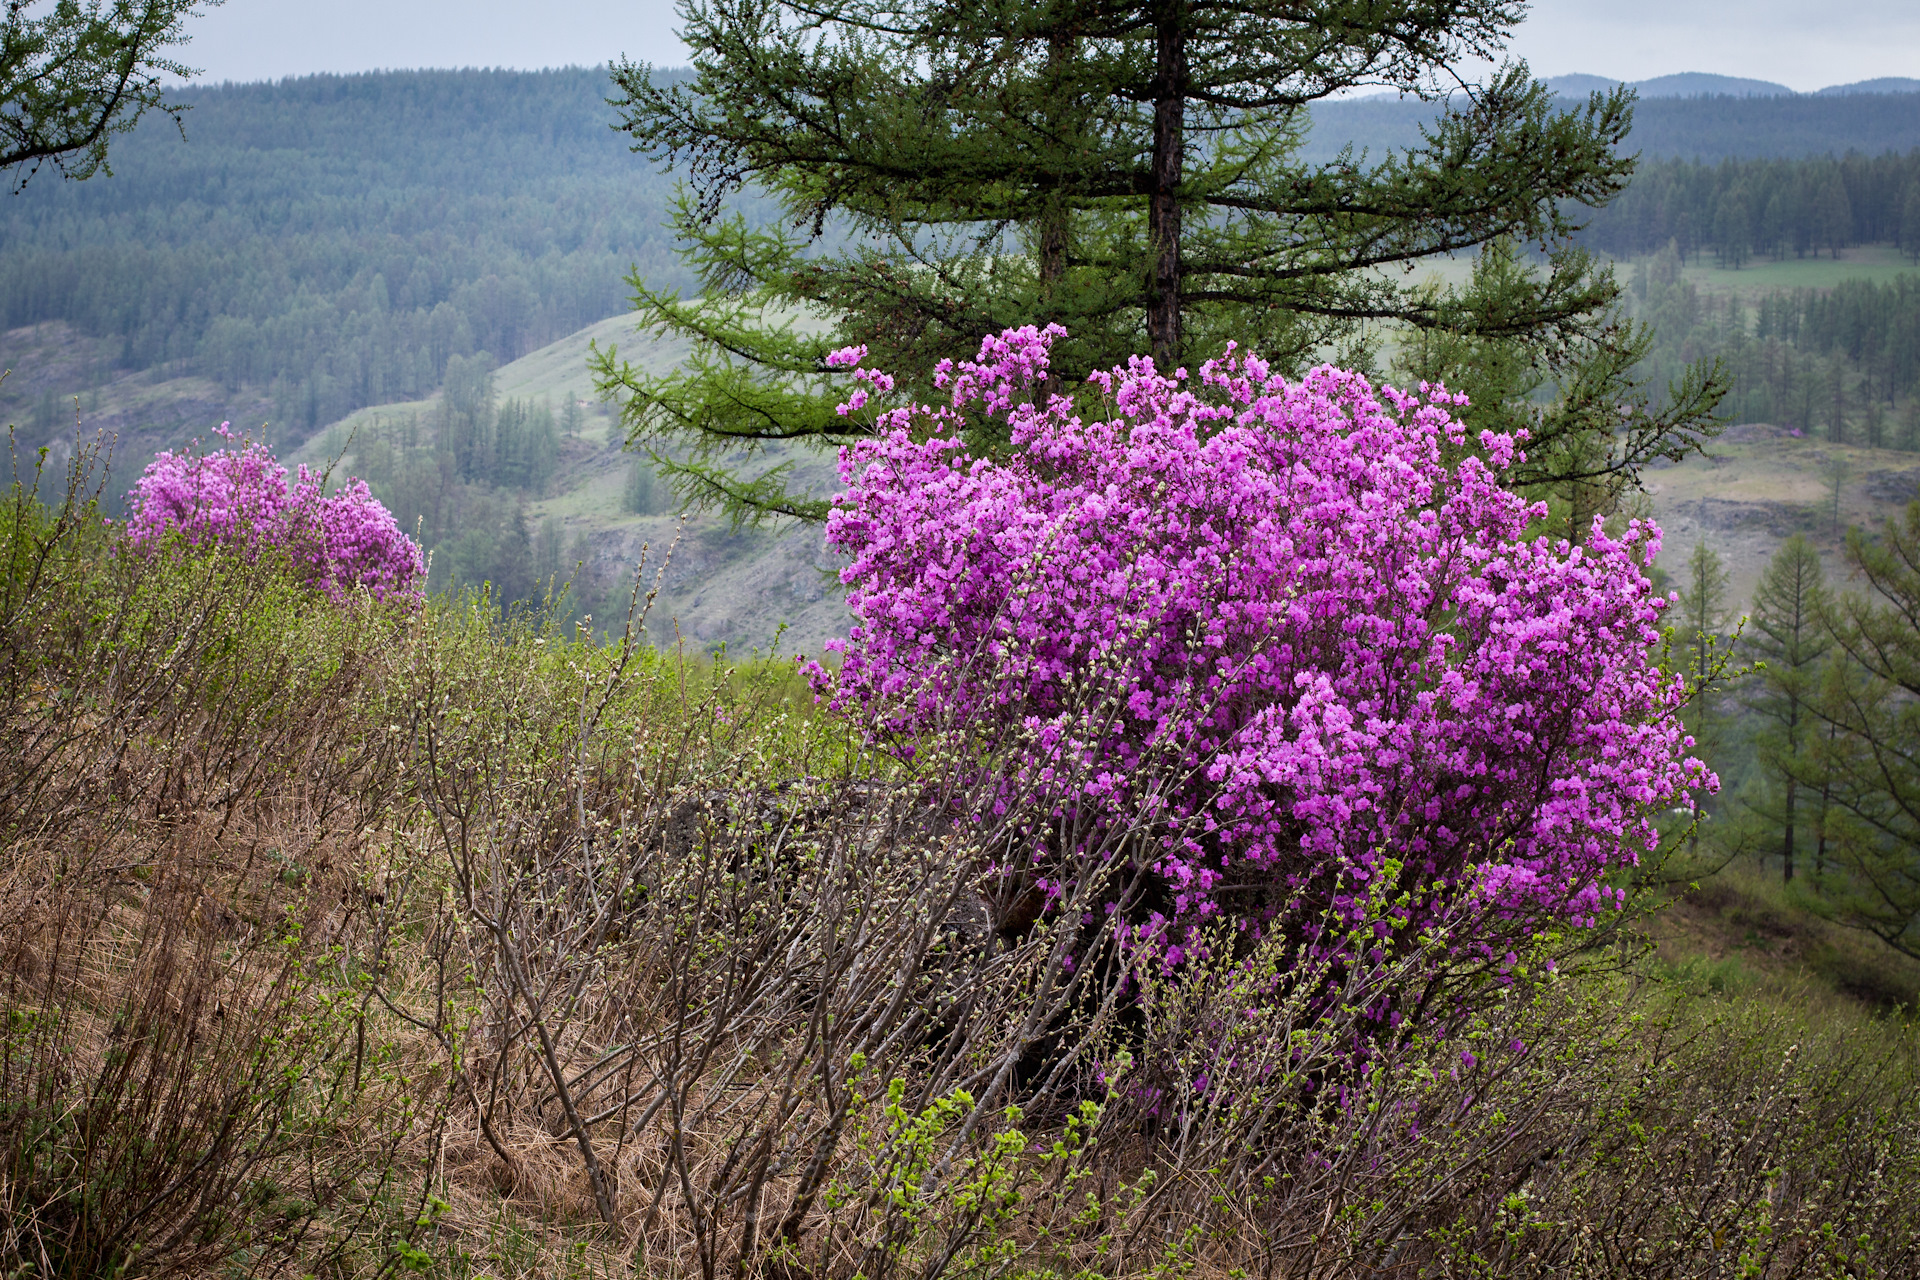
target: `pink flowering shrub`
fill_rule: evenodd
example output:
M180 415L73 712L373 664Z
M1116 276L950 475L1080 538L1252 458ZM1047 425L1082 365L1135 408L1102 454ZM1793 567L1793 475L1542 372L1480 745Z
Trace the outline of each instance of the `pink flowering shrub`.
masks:
M135 546L153 550L174 533L193 546L223 545L241 548L250 555L270 549L286 555L302 579L337 600L355 588L365 588L378 600L418 598L424 566L419 547L401 531L390 512L374 498L364 481L353 480L333 495L324 494L321 477L302 465L293 480L263 443L235 441L226 423L218 431L233 446L206 454L162 452L150 463L128 497L132 513L126 524L126 535Z
M1685 689L1654 665L1661 607L1643 571L1658 549L1659 530L1637 521L1617 540L1596 524L1583 547L1524 536L1538 510L1499 484L1524 442L1487 432L1471 447L1444 388L1411 397L1329 366L1292 383L1240 352L1167 378L1143 358L1090 380L1104 407L1088 421L1062 396L1037 404L1056 328L1011 330L982 344L978 360L938 366L952 404L881 413L876 438L844 450L827 540L852 558L842 575L856 619L836 673L811 669L817 691L903 755L939 731L998 734L1005 790L1049 791L1057 812L1150 820L1164 897L1150 930L1232 916L1256 922L1264 905L1299 894L1384 938L1480 902L1485 916L1509 923L1473 945L1489 956L1545 921L1587 923L1618 894L1603 879L1656 843L1650 812L1714 784L1675 715ZM1012 444L1003 460L968 456L960 438L982 418L1002 420ZM894 385L886 373L860 369L849 415ZM858 365L859 347L834 357Z

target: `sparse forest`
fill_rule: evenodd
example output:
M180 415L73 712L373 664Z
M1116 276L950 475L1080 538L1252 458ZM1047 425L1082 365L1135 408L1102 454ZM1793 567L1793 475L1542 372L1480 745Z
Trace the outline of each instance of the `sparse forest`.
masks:
M1884 282L1851 279L1828 289L1778 290L1751 300L1738 294L1708 292L1681 278L1678 255L1671 247L1635 266L1631 289L1640 313L1657 337L1647 356L1650 376L1675 375L1693 361L1710 356L1723 362L1731 387L1721 410L1731 421L1778 424L1837 441L1914 451L1920 443L1920 272Z

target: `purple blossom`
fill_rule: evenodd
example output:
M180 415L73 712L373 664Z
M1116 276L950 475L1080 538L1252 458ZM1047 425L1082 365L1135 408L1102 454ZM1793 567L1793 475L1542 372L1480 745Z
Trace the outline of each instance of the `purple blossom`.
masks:
M206 454L162 452L149 464L128 497L132 513L125 526L128 539L136 547L156 550L169 535L179 535L189 546L230 546L252 556L269 549L285 554L303 580L337 600L356 588L364 588L377 599L419 599L424 565L419 547L401 531L390 512L374 498L364 481L352 480L335 494L325 495L321 476L302 465L293 480L263 443L236 441L225 422L217 432L234 446Z
M1293 382L1234 349L1192 378L1161 375L1147 358L1094 376L1079 402L1101 406L1085 419L1068 398L1043 394L1054 327L1011 330L983 342L978 359L937 368L951 404L888 410L871 439L844 450L827 540L852 558L842 575L855 619L837 673L811 668L817 692L906 755L919 735L960 727L1018 731L1007 786L1056 791L1055 803L1128 821L1152 814L1166 834L1155 856L1177 919L1195 920L1266 893L1318 892L1337 917L1406 932L1476 901L1515 938L1548 919L1587 923L1621 896L1603 878L1656 844L1650 812L1718 782L1685 748L1681 684L1654 665L1662 606L1643 572L1659 548L1659 529L1637 520L1615 538L1596 520L1583 546L1525 534L1543 510L1501 486L1502 471L1523 458L1524 437L1468 433L1452 412L1466 400L1432 385L1411 396L1326 365ZM1012 444L1002 460L970 455L962 431L997 418ZM864 389L890 388L885 374L859 370ZM1509 950L1491 936L1475 945L1489 960Z

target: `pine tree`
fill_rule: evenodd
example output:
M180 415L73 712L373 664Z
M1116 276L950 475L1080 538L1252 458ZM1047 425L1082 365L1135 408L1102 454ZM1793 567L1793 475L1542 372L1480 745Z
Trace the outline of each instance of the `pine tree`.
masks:
M1763 723L1756 745L1760 764L1771 785L1762 804L1779 828L1783 880L1794 879L1800 791L1805 784L1822 785L1811 757L1818 726L1813 708L1819 693L1822 665L1833 643L1827 627L1827 591L1817 551L1803 535L1796 533L1772 556L1755 590L1752 612L1741 637L1744 656L1758 665L1747 706Z
M1920 957L1920 503L1913 503L1901 520L1887 520L1876 538L1851 529L1847 542L1847 562L1866 586L1867 594L1839 596L1832 606L1834 649L1815 710L1832 737L1820 747L1818 760L1828 783L1831 809L1823 831L1828 851L1842 872L1825 887L1843 917L1909 955Z
M1462 340L1435 354L1435 367L1469 367L1495 344L1513 347L1517 395L1550 382L1567 394L1532 422L1531 481L1627 472L1652 457L1683 453L1719 398L1719 383L1698 372L1656 408L1628 374L1644 352L1639 329L1619 315L1612 272L1567 242L1579 207L1602 204L1623 188L1633 163L1616 152L1631 122L1628 95L1599 95L1567 112L1518 65L1446 103L1421 145L1387 157L1350 155L1317 166L1298 159L1311 103L1368 84L1435 95L1461 59L1497 53L1518 11L1503 0L1060 0L921 0L884 9L855 0L745 5L693 0L682 8L697 73L688 85L658 84L645 66L616 67L626 127L648 155L682 164L691 181L676 222L704 291L688 299L632 279L644 329L693 339L694 352L677 372L654 374L600 351L594 368L602 392L620 392L628 432L684 494L746 516L823 514L820 499L789 491L783 465L755 475L735 460L783 440L834 446L861 431L833 409L846 395L823 362L828 351L856 342L921 395L933 364L1010 325L1062 323L1070 337L1055 347L1054 392L1144 350L1164 369L1196 364L1235 339L1288 370L1326 355L1367 368L1386 324ZM1543 249L1542 270L1508 270L1498 250L1470 290L1435 289L1396 271L1429 257L1510 243ZM783 225L756 231L726 203L750 184L780 203Z
M49 5L16 2L0 18L0 168L19 174L16 191L46 162L68 178L84 179L106 169L108 145L113 136L131 130L147 110L157 110L179 122L185 107L166 100L165 89L197 72L168 57L166 51L187 43L184 18L195 15L201 0L145 0L141 3L68 2Z
M1729 656L1725 634L1732 617L1728 602L1730 579L1719 556L1701 539L1695 546L1683 570L1683 582L1671 616L1674 635L1683 656L1683 673L1692 692L1685 719L1700 756L1711 763L1721 751L1726 724L1719 705L1724 691L1723 677ZM1697 849L1698 826L1689 842Z
M1692 705L1702 718L1711 715L1720 694L1720 676L1726 655L1722 641L1732 617L1728 599L1730 578L1719 555L1703 540L1698 540L1686 564L1677 604L1670 616L1685 654L1685 675L1697 691Z

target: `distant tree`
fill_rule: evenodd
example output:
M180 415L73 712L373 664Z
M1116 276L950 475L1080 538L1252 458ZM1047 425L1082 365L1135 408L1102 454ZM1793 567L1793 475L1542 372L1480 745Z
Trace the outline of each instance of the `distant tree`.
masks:
M561 422L563 434L569 439L577 438L583 422L583 417L578 399L570 387L565 394Z
M1866 594L1840 596L1833 605L1833 658L1815 710L1832 734L1819 753L1830 782L1831 810L1824 830L1837 870L1828 895L1845 921L1871 932L1905 954L1920 957L1920 503L1913 503L1900 520L1888 520L1875 538L1855 528L1847 537L1847 560L1866 586Z
M447 359L437 430L441 448L452 455L459 475L464 479L491 479L498 464L495 433L495 391L493 358L484 352L468 357L454 355Z
M1758 665L1747 703L1762 725L1756 744L1759 762L1770 783L1759 806L1778 827L1784 881L1794 879L1800 790L1818 769L1810 758L1819 725L1813 708L1819 694L1822 664L1832 645L1826 614L1828 599L1818 552L1803 535L1795 533L1771 558L1756 588L1751 615L1742 634L1742 655Z
M1699 721L1694 730L1701 739L1717 725L1720 678L1726 655L1723 641L1733 616L1729 603L1730 578L1719 555L1703 540L1698 540L1684 567L1676 607L1668 616L1685 656L1685 675L1697 690L1692 705L1691 718Z
M178 120L185 107L167 101L163 89L168 77L186 78L198 73L167 56L166 51L186 44L185 19L223 0L54 0L50 3L8 0L0 24L0 166L17 174L16 191L49 161L66 177L82 180L106 169L109 139L132 128L147 110L158 110Z
M1842 358L1837 354L1828 360L1826 374L1829 407L1828 420L1828 437L1831 442L1841 444L1846 442L1846 419L1847 403L1846 368Z
M1752 227L1747 198L1744 191L1737 189L1725 194L1717 204L1713 222L1713 234L1716 253L1723 266L1738 269L1746 264L1751 254Z
M1869 394L1865 401L1863 425L1866 445L1877 449L1885 446L1885 435L1886 412L1879 399Z
M1920 265L1920 176L1916 176L1907 186L1902 202L1899 223L1900 229L1899 238L1901 247L1913 263Z
M756 451L781 440L835 446L862 436L858 421L837 414L845 379L825 363L833 349L860 343L912 393L929 396L935 360L1015 325L1061 323L1069 335L1054 352L1054 393L1143 353L1166 372L1219 354L1229 340L1295 372L1326 356L1369 366L1386 324L1462 337L1476 356L1492 343L1512 344L1556 386L1579 386L1570 412L1540 414L1522 480L1625 470L1689 442L1719 396L1697 379L1656 405L1628 379L1637 327L1618 316L1612 272L1567 242L1585 207L1603 204L1625 186L1633 162L1617 150L1631 123L1628 95L1597 95L1569 112L1517 65L1448 100L1415 148L1314 164L1300 158L1312 104L1368 85L1439 97L1464 59L1497 55L1521 9L1505 0L1051 0L1030 4L929 0L879 8L859 0L689 1L681 9L697 75L689 83L664 86L647 66L616 66L625 126L646 154L681 165L692 182L676 222L703 289L689 298L630 277L645 330L691 338L695 352L675 371L656 375L604 351L595 367L602 391L619 391L629 433L686 496L746 518L825 515L822 497L788 490L786 470L761 468ZM1399 268L1505 241L1544 250L1527 272L1490 271L1471 289L1434 288ZM756 229L726 209L749 186L768 192L784 206L786 226ZM1587 409L1605 400L1613 410L1599 454L1554 437L1596 429Z
M534 535L532 546L532 557L534 576L534 592L539 593L557 589L559 579L565 577L565 567L562 560L564 544L564 529L560 516L548 515L541 523Z
M657 498L652 467L645 458L636 458L631 463L623 492L622 509L630 514L647 515L654 514L657 508Z
M1841 171L1834 165L1820 184L1815 212L1818 240L1828 248L1833 258L1837 260L1840 249L1851 243L1853 230L1853 212Z
M1821 477L1827 489L1831 532L1837 537L1842 530L1844 509L1843 501L1846 482L1851 475L1851 468L1845 456L1836 454L1828 459L1821 468Z
M1721 753L1728 725L1721 704L1725 690L1724 675L1730 655L1725 635L1733 618L1729 603L1730 579L1718 554L1700 539L1684 567L1676 605L1666 616L1682 656L1683 673L1693 692L1683 717L1700 757L1712 764ZM1697 849L1699 835L1697 826L1690 842Z

